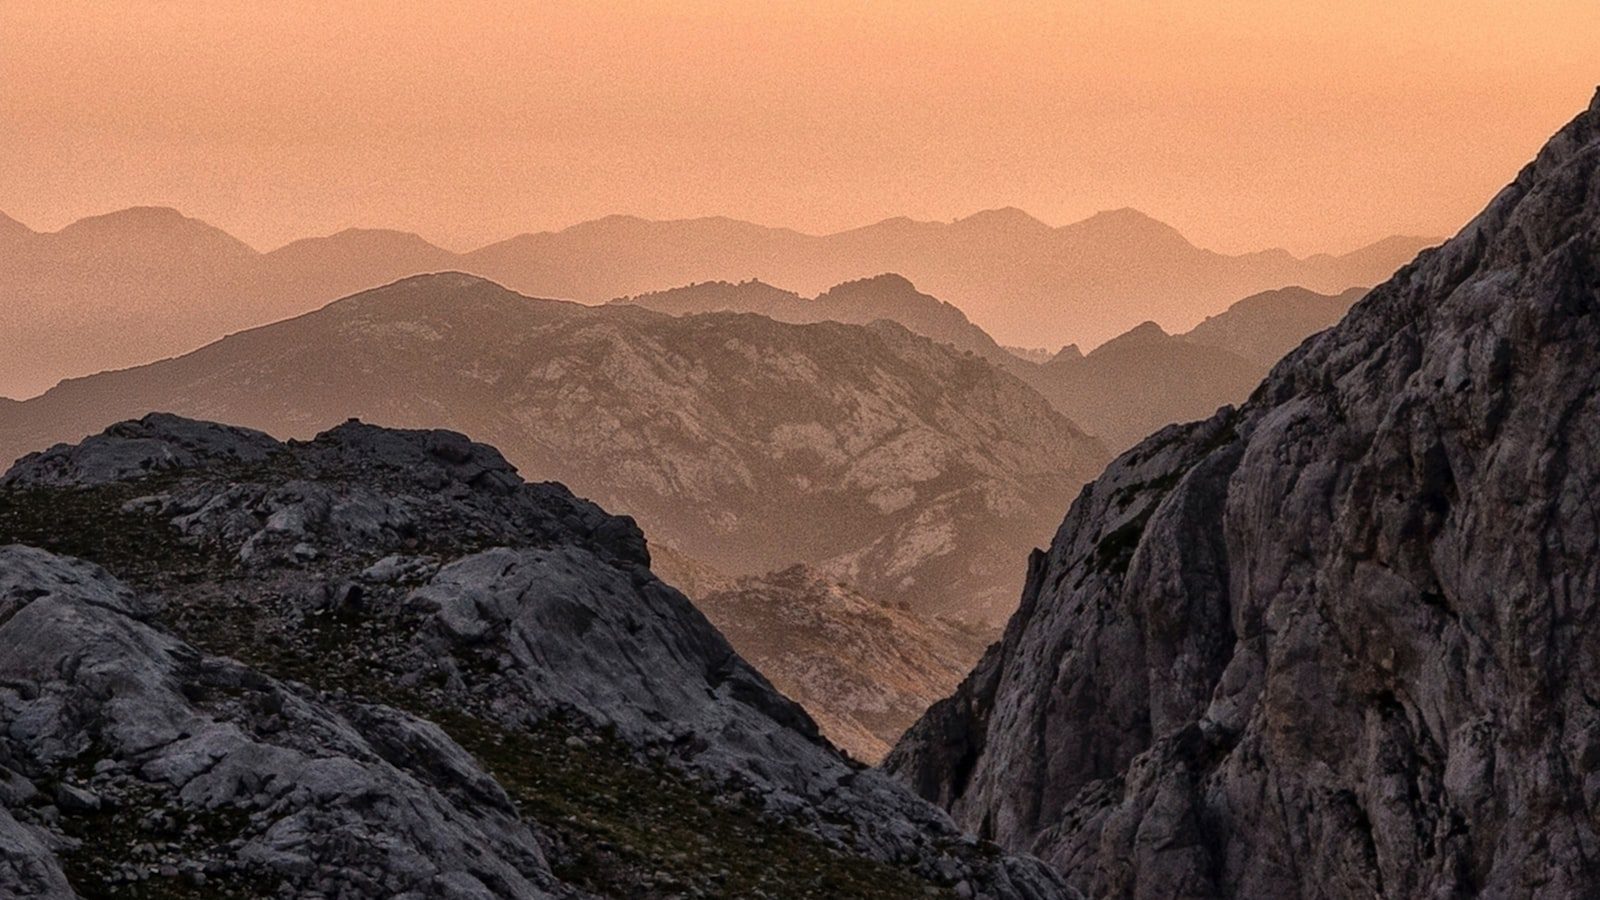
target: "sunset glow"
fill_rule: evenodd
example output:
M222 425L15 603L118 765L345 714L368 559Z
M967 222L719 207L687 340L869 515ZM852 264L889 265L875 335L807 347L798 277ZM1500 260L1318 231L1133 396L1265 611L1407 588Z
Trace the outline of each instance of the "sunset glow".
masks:
M1129 205L1171 223L1199 245L1233 253L1279 245L1298 253L1347 250L1389 234L1445 235L1460 226L1593 90L1600 3L1360 2L1333 5L1268 3L880 3L336 4L5 3L0 17L0 210L41 231L130 204L169 204L265 248L354 225L411 229L455 249L618 212L657 218L723 215L813 232L841 230L897 215L939 221L1011 204L1055 225Z

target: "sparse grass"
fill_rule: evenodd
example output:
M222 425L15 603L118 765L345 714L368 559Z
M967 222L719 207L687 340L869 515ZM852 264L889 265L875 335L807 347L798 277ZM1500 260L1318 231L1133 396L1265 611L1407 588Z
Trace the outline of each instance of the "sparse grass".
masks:
M531 726L505 727L462 708L444 709L417 690L403 688L368 652L383 638L408 640L421 621L400 610L387 610L379 617L353 613L312 614L297 628L285 629L278 615L291 600L274 594L269 575L240 571L233 548L187 541L157 515L123 507L130 500L172 488L174 479L157 477L91 489L0 489L0 544L22 543L96 562L132 586L164 592L168 601L160 622L183 639L212 654L231 656L272 676L343 694L349 701L387 704L437 723L505 786L524 816L555 841L551 861L561 879L600 895L621 897L922 898L933 886L908 871L843 852L795 825L772 818L750 794L712 787L661 760L649 758L616 738L555 717ZM105 874L144 861L133 835L144 815L156 808L179 812L152 790L146 802L62 820L81 847L65 855L69 877L82 895L182 900L266 895L268 886L237 878L197 885L181 877L109 884ZM180 811L191 849L218 846L239 835L244 813Z

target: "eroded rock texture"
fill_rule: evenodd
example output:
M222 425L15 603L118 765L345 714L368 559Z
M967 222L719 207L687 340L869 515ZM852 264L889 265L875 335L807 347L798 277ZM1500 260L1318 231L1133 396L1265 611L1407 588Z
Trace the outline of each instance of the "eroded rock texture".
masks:
M542 896L783 897L974 895L1031 900L1069 896L1058 878L1035 860L1008 858L957 831L942 811L835 751L805 713L745 662L682 594L655 579L640 529L553 484L526 484L496 450L447 431L392 431L351 422L306 442L280 443L258 432L153 414L81 443L27 456L0 480L0 896L537 898Z
M1344 321L1287 357L1242 408L1156 434L1121 457L1074 504L1048 553L1035 557L1021 608L1005 635L953 698L939 703L891 753L888 769L1006 848L1037 852L1086 893L1120 897L1591 896L1600 890L1600 375L1600 95L1458 237L1420 257L1359 303Z

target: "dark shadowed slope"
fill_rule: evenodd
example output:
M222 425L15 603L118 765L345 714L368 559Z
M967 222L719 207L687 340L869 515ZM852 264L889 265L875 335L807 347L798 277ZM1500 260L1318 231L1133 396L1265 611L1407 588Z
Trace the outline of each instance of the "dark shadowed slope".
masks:
M84 220L55 233L34 234L0 221L1 326L18 349L0 358L0 394L30 396L67 377L146 362L195 349L223 335L312 310L338 297L414 274L452 269L483 275L524 293L600 302L693 282L758 279L815 294L842 282L894 271L963 310L971 320L1012 343L1098 342L1149 318L1182 329L1240 296L1293 283L1330 291L1381 280L1422 243L1400 238L1348 256L1297 260L1282 251L1231 257L1193 248L1170 228L1129 210L1053 229L1016 210L996 210L946 224L894 219L839 234L816 236L719 218L656 222L617 215L548 233L524 235L467 254L455 255L402 232L358 230L298 242L260 254L211 227L168 210L138 208Z
M1034 558L1020 612L955 696L935 706L890 755L890 770L1005 846L1035 850L1091 895L1121 897L1593 896L1600 887L1600 703L1600 517L1600 197L1600 93L1589 110L1554 137L1529 167L1456 237L1369 293L1344 320L1282 361L1248 404L1194 425L1166 429L1122 456L1074 503L1049 552Z
M469 275L422 276L343 300L311 314L230 337L179 359L70 382L0 415L0 456L77 437L149 409L231 420L286 436L306 435L351 416L398 426L451 426L494 440L523 471L558 479L611 508L635 515L661 541L730 574L758 574L799 561L811 563L880 600L904 600L924 612L1001 622L1015 602L1019 560L1048 535L1060 506L1103 465L1103 450L1026 386L980 359L956 353L895 326L791 325L752 315L669 316L630 306L592 307L526 298Z

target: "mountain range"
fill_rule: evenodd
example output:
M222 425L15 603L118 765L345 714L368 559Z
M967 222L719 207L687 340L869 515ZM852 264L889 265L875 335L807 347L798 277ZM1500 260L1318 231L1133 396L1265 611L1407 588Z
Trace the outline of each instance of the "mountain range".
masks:
M882 320L894 322L917 334L980 356L1018 374L1028 371L1015 354L1001 347L988 333L971 322L959 308L918 290L908 278L889 273L839 284L811 299L754 279L740 283L706 282L612 300L618 304L636 305L677 316L717 312L743 312L760 314L779 321L801 324L829 321L863 325Z
M79 438L119 420L157 410L232 421L288 437L304 437L352 416L395 427L454 427L492 440L524 471L560 481L606 506L633 515L672 549L730 575L757 575L802 561L880 601L904 602L920 613L998 624L1009 614L1021 581L1017 564L1048 535L1058 508L1105 463L1104 450L1017 378L891 323L792 325L753 315L670 316L633 306L533 300L467 274L419 276L350 297L310 314L235 335L175 360L69 381L34 399L0 409L0 457Z
M1356 288L1338 295L1325 295L1299 288L1286 288L1247 297L1185 333L1170 335L1154 322L1146 322L1082 355L1075 346L1066 348L1032 372L1018 372L1060 411L1101 439L1112 452L1119 452L1166 425L1206 418L1221 406L1242 403L1281 357L1316 332L1335 324L1365 292Z
M1010 344L1097 344L1147 319L1184 329L1243 295L1289 285L1335 291L1378 282L1429 240L1393 237L1351 254L1298 259L1280 250L1231 257L1196 248L1169 227L1129 209L1053 229L1017 210L993 210L947 224L896 219L821 237L720 218L660 222L615 215L558 231L524 235L458 255L405 232L354 229L261 253L205 223L164 208L141 207L81 220L55 232L34 232L11 219L0 227L0 326L20 349L0 360L0 396L29 397L68 377L135 365L193 350L226 334L311 311L339 297L415 274L460 269L524 293L599 303L694 282L753 279L813 294L852 280L895 271L958 308L991 335Z
M1084 895L1100 897L1589 897L1600 883L1600 804L1600 627L1600 316L1600 92L1588 109L1552 138L1532 163L1456 236L1369 292L1339 323L1296 348L1241 407L1156 433L1119 457L1075 500L1048 551L1035 554L1018 614L955 695L935 705L888 756L887 769L983 836L1051 862Z
M812 299L758 281L701 283L614 301L678 315L725 311L755 313L788 322L836 321L867 324L891 320L916 333L987 360L1032 386L1063 414L1114 451L1125 449L1162 426L1207 417L1221 406L1243 402L1276 361L1312 334L1334 324L1365 292L1360 288L1329 296L1294 286L1245 297L1183 334L1169 334L1154 322L1145 322L1084 354L1072 344L1049 356L1024 355L1002 347L957 308L923 292L899 275L883 275L839 285Z

